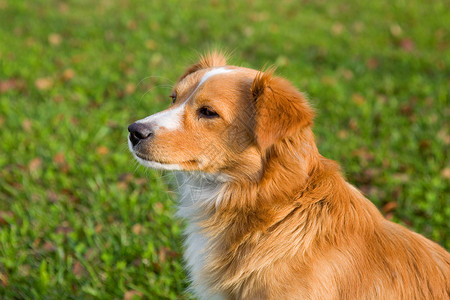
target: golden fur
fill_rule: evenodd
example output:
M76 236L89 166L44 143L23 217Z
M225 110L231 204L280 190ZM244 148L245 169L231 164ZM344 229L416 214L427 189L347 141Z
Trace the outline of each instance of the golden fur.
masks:
M336 163L321 156L316 147L312 130L313 112L302 94L287 81L273 75L273 71L261 72L244 68L225 66L236 72L213 76L197 91L200 79L211 69L226 65L225 57L215 52L201 58L200 62L187 69L174 88L177 99L170 109L174 109L184 101L187 103L180 128L171 131L162 129L138 149L149 160L180 165L183 170L196 171L221 177L217 202L193 203L196 208L190 220L208 240L205 262L192 284L204 286L207 292L199 292L197 296L218 295L227 299L450 299L450 255L439 245L403 227L386 220L371 202L345 180ZM218 113L220 118L209 119L198 117L198 109L206 105Z

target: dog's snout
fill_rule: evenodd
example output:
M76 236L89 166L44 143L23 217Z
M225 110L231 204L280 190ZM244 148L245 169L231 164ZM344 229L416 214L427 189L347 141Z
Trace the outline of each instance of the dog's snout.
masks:
M150 124L136 123L132 123L128 128L130 135L129 137L132 144L134 146L140 142L141 140L145 140L153 135L153 130L151 125Z

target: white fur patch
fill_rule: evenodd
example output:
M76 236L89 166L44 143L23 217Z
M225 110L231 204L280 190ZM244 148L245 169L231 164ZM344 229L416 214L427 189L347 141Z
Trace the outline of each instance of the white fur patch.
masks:
M206 236L202 232L201 228L196 224L202 217L205 206L210 205L215 205L220 199L222 195L223 181L214 179L222 176L209 175L202 173L187 173L179 172L177 175L180 197L177 215L187 220L187 226L185 230L186 239L184 243L185 248L184 257L190 276L192 282L191 289L199 299L226 299L222 295L212 293L207 285L206 285L202 276L206 262L210 254L210 246L212 241Z
M215 68L211 70L204 74L204 75L199 83L198 87L197 88L199 87L210 78L215 75L227 73L234 71L232 69L228 69L224 67L218 67L220 68Z
M186 102L172 109L168 109L157 113L136 122L137 123L152 123L154 130L158 130L160 128L164 128L169 131L176 130L180 128Z

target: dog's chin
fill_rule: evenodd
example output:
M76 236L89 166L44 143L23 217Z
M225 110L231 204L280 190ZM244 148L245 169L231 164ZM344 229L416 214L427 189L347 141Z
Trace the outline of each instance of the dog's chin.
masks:
M144 166L153 169L162 170L179 171L184 169L178 164L168 164L149 160L139 157L134 151L133 154L135 158L140 164Z
M130 140L128 138L128 145L130 150L135 158L140 164L144 166L152 169L163 170L167 170L176 171L183 170L183 168L178 164L173 164L163 163L147 159L143 155L139 155L134 148Z

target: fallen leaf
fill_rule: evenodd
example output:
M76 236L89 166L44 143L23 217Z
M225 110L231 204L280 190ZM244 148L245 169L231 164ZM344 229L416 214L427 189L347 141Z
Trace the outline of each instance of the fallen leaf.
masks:
M447 167L443 169L441 173L441 176L445 178L446 179L450 179L450 167Z
M97 146L96 152L100 155L105 155L109 153L109 149L105 146L99 146L98 148Z
M141 299L143 297L143 293L139 291L133 290L129 290L124 293L123 300L132 300Z
M20 90L26 87L24 80L12 79L14 78L0 81L0 93L2 93L11 90Z
M158 254L159 262L164 263L167 259L168 258L176 258L180 255L178 253L174 251L167 247L162 247L158 250Z
M137 235L140 235L141 234L143 230L143 226L140 224L134 224L132 227L132 232Z
M388 202L384 205L383 205L382 209L381 209L384 214L385 214L389 213L393 211L397 208L398 204L396 202L390 201L392 202Z
M343 77L348 80L350 80L354 78L354 75L352 71L348 69L343 69L341 72Z
M331 30L334 35L340 35L343 31L345 29L343 24L338 22L333 24Z
M129 185L128 184L127 182L117 182L117 184L116 184L118 189L123 190L127 190Z
M58 152L58 153L54 155L53 160L54 163L60 165L61 165L66 163L66 160L63 152Z
M160 202L156 202L153 206L155 210L155 211L160 212L162 212L164 209L164 205Z
M75 75L75 71L72 69L67 69L63 72L62 77L63 79L67 81L72 79Z
M75 261L74 265L73 263L72 271L77 278L86 277L84 276L88 275L88 274L86 270L80 261Z
M0 272L0 282L3 287L5 287L9 286L9 278L7 274L5 273Z
M28 165L28 168L30 172L33 172L37 170L41 167L43 162L42 158L38 157L31 160Z
M400 45L403 50L407 52L410 52L414 50L415 46L413 39L407 38L401 40Z
M359 105L363 105L366 101L364 97L360 94L358 93L356 93L352 95L352 98L353 102L354 102Z
M43 248L45 251L52 252L56 251L57 248L56 247L52 242L48 241L46 241L43 246Z
M56 33L52 33L48 36L48 40L50 44L56 46L60 44L61 44L62 40L62 39L61 35L60 35Z
M412 115L414 111L412 105L410 103L407 103L403 104L400 108L400 113L405 116L409 116L408 117Z
M22 122L22 127L25 132L30 132L31 130L32 125L32 121L29 119L24 119Z
M96 233L100 233L101 232L103 227L102 224L96 224L94 228L94 230Z
M366 65L368 69L372 70L378 68L379 64L379 61L377 59L373 58L369 58L366 62Z
M37 89L42 90L46 90L50 89L53 85L53 79L49 77L45 77L43 78L39 78L35 81L35 85Z
M422 153L428 149L429 149L431 145L431 141L429 140L421 140L419 143L419 149Z
M128 83L125 88L125 92L128 96L129 95L135 92L136 88L136 85L133 83Z

